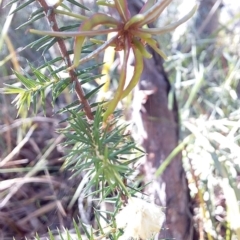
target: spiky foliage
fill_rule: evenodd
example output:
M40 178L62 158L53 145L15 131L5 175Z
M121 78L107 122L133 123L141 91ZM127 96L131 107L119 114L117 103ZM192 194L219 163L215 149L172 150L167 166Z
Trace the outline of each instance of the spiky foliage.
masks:
M86 194L91 194L100 198L100 202L108 199L110 193L116 208L107 219L100 211L96 210L95 215L99 230L95 231L81 223L81 228L84 235L89 239L109 237L116 240L123 232L116 228L114 219L123 202L126 203L128 198L139 190L130 182L129 177L132 173L132 163L138 159L142 154L126 131L126 126L119 123L119 114L112 115L119 101L128 95L138 82L143 69L143 58L152 57L145 48L146 44L151 47L165 59L165 54L159 49L153 35L165 33L171 31L187 20L194 14L196 7L187 15L179 21L161 28L148 29L146 25L156 20L165 8L170 4L171 0L158 1L148 0L139 13L134 16L130 15L126 0L102 1L96 1L101 5L105 5L116 10L119 15L119 20L102 13L89 14L89 17L73 13L68 4L88 11L86 7L73 0L67 0L68 5L60 0L50 7L45 0L27 0L20 3L11 14L22 11L31 4L37 2L38 6L31 15L28 21L20 25L19 28L28 26L43 18L47 20L52 31L30 30L31 33L40 34L44 36L28 45L43 51L44 56L54 44L58 45L60 55L50 60L46 57L43 65L36 67L29 63L30 71L14 72L21 85L7 85L3 90L5 94L18 94L14 101L18 109L18 114L32 106L36 113L40 101L44 110L46 99L46 92L51 90L53 106L56 99L66 90L74 90L78 99L61 109L58 113L67 113L68 117L64 121L67 126L59 131L65 135L66 139L64 145L68 150L64 166L72 171L73 176L80 173L84 173L87 180L83 188ZM78 67L78 65L91 59L108 47L114 47L116 51L124 51L124 61L121 71L117 90L115 96L108 102L94 102L97 93L102 86L91 85L92 89L86 92L83 85L91 82L102 75L89 74L101 65L91 63L89 67ZM127 64L132 49L135 59L134 73L129 85L125 87ZM61 14L76 18L78 23L59 27L56 17ZM84 46L85 38L112 33L116 34L108 40L91 39L92 43ZM99 218L102 218L112 226L106 230L102 227ZM74 221L77 238L82 240L82 237ZM92 47L97 44L102 45L92 52ZM69 37L75 37L75 42L73 46ZM80 25L79 31L67 31L75 28ZM50 239L55 239L51 231L49 235ZM104 27L104 29L93 29L97 26ZM87 53L86 57L80 58L83 53ZM71 239L68 231L66 239ZM66 42L72 47L68 50ZM8 5L19 1L13 0ZM71 53L75 54L72 62Z
M152 48L166 60L166 55L158 48L157 43L153 38L153 35L157 35L167 33L173 30L193 16L198 6L196 6L184 17L178 21L169 25L159 28L155 28L149 29L144 26L151 23L157 19L163 11L171 2L171 0L158 1L152 0L147 1L138 14L131 16L126 0L104 1L96 1L100 5L105 5L116 10L119 15L119 20L117 19L102 13L96 13L87 18L84 16L80 16L83 20L78 32L67 32L69 33L42 31L31 29L29 31L36 34L61 37L75 37L74 56L73 65L68 69L74 69L81 63L88 61L110 46L114 47L116 51L124 51L124 59L118 86L114 97L106 106L106 111L103 117L105 122L113 112L120 100L127 96L139 81L143 68L143 58L152 58L151 54L145 49L145 45L148 45ZM116 33L113 37L106 41L94 51L80 60L82 47L86 37L108 34L113 32ZM126 88L124 89L127 71L127 65L131 48L135 58L134 71L133 76ZM105 26L109 28L107 29L94 30L98 26Z

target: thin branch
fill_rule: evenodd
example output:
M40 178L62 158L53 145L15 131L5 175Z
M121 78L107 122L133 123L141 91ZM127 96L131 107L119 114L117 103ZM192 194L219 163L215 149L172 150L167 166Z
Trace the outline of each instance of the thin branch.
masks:
M20 152L21 148L29 141L29 139L33 133L36 127L36 125L33 125L29 130L27 134L26 135L23 140L21 140L17 146L2 160L1 159L0 166L1 167L2 167L13 158L16 154Z
M74 71L75 70L70 69L69 72L69 76L70 74L71 81L75 83L75 89L77 96L79 100L83 105L83 108L85 112L88 119L92 120L93 118L92 111L91 113L91 108L88 101L85 97L85 94L82 88ZM47 19L52 31L60 31L57 23L55 13L53 8L48 6L48 5L45 0L37 0L38 2L44 10ZM58 37L57 41L61 54L64 59L67 66L69 67L72 65L71 61L67 52L67 49L64 40Z

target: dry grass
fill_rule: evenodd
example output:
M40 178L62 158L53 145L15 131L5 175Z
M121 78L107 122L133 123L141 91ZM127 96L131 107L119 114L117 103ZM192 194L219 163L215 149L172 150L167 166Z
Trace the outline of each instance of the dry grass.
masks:
M20 119L13 121L9 124L1 125L1 139L4 141L9 136L11 144L10 146L6 144L6 148L11 152L3 151L0 163L1 164L0 173L0 207L1 211L0 216L1 239L12 239L13 235L17 240L24 236L33 237L37 231L42 234L47 232L47 226L51 229L60 228L64 226L68 228L72 226L72 218L78 214L76 204L69 208L67 207L72 199L76 189L76 180L69 180L70 175L60 169L63 162L61 158L63 154L59 144L63 139L62 135L58 136L55 132L55 128L57 124L57 119L37 117L26 119ZM22 139L19 135L26 130L26 133Z
M180 109L181 129L181 133L182 139L189 139L183 151L184 163L188 178L191 195L195 202L195 213L196 225L200 234L200 239L240 239L240 154L240 113L239 109L240 101L239 81L240 73L239 68L240 64L239 19L239 15L236 9L227 9L223 8L220 17L223 25L218 27L214 32L212 36L208 36L203 39L198 36L195 28L194 33L188 33L181 37L182 42L178 43L179 52L173 49L173 55L170 61L166 63L166 67L176 92ZM231 19L222 19L222 15L226 15L226 11L230 11Z
M234 16L216 31L217 35L212 38L204 39L196 39L191 32L187 32L177 47L184 46L180 49L171 49L172 55L165 65L176 92L179 104L181 119L181 139L191 135L183 151L184 163L187 174L192 197L195 203L195 212L196 226L200 234L200 239L240 239L240 216L239 212L240 192L240 113L239 109L240 101L239 78L240 56L238 39L239 29L235 26L239 20L239 14ZM80 178L69 180L70 174L61 170L63 151L59 145L64 139L55 133L59 119L52 117L51 107L47 107L48 113L46 119L42 113L34 117L26 118L26 112L16 119L16 110L11 106L11 98L0 95L0 230L0 239L20 239L25 236L32 238L37 231L39 235L47 233L47 227L54 230L58 227L72 228L72 219L79 213L75 202L71 202L77 188L76 182L80 182ZM1 66L0 87L6 82L11 82L14 77L10 74L9 66L16 68L20 66L18 50L13 48L8 38L5 48L4 62L0 62Z

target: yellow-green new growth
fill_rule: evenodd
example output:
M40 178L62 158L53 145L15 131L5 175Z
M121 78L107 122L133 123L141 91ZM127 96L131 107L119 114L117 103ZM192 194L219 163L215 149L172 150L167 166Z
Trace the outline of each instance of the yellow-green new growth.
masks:
M80 63L90 60L108 47L114 47L116 51L124 51L124 63L121 70L119 85L113 98L105 106L106 110L103 116L103 120L106 122L108 118L113 112L121 99L127 96L136 85L140 78L143 68L143 58L151 58L151 54L146 51L146 45L148 45L162 57L166 60L166 56L158 46L158 43L153 39L153 35L163 34L173 30L193 16L198 6L196 6L185 16L176 22L160 28L146 28L145 25L151 23L157 19L166 7L170 4L172 0L166 0L160 1L152 0L148 0L138 14L131 16L127 3L127 0L99 0L96 2L100 5L104 5L116 9L119 15L120 19L116 19L104 13L95 13L86 19L85 18L81 24L78 32L58 32L40 31L31 29L30 32L42 35L47 35L59 37L75 37L73 65L69 69L73 69L79 66ZM113 37L106 41L94 51L85 57L81 59L81 53L82 47L86 38L110 33L112 32L116 33ZM134 73L131 80L124 90L127 67L127 62L129 57L129 53L132 48L135 59ZM103 29L94 29L99 26L106 28Z

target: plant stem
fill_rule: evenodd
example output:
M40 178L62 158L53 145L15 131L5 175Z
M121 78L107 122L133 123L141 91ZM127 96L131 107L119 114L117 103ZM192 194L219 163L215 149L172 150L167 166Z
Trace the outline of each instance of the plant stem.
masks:
M93 120L93 116L91 110L91 108L88 101L85 97L85 94L83 90L73 69L69 69L69 75L71 79L71 81L75 83L75 91L79 100L83 105L83 108L85 112L88 119ZM48 6L48 5L45 0L37 0L37 1L44 10L48 23L51 28L52 31L60 31L56 20L56 15L53 8ZM65 61L66 64L69 68L72 64L71 61L67 52L67 49L64 40L60 38L57 39L58 46L60 50L62 56Z

